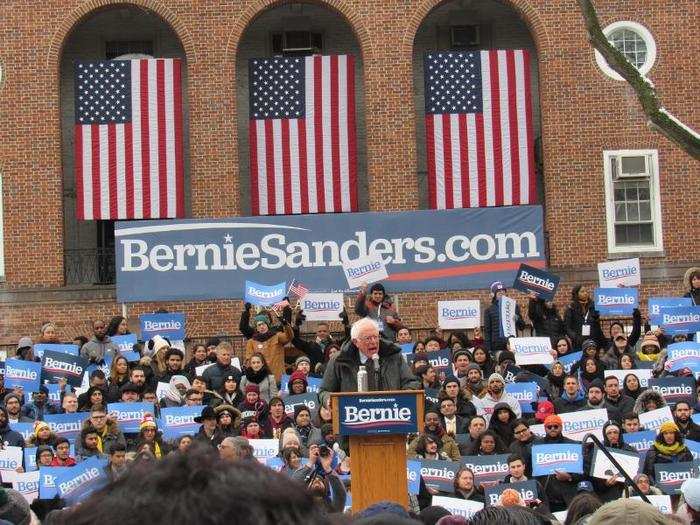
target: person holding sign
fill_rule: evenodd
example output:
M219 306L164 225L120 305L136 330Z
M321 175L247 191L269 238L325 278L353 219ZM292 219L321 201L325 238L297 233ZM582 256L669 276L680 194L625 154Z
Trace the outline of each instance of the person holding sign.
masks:
M571 296L571 301L566 310L564 318L564 324L566 329L566 333L572 342L574 348L581 348L583 341L587 339L593 339L600 346L605 346L606 341L600 325L600 317L591 298L588 288L582 285L577 285L572 289Z
M604 502L612 501L621 497L625 486L624 478L620 475L610 474L607 479L592 478L596 493L600 498ZM607 421L603 427L604 446L612 451L618 450L627 452L638 455L637 451L629 445L623 442L621 437L622 431L620 424L614 421ZM586 453L592 453L593 444L588 444L589 448Z
M381 283L373 283L367 294L367 285L362 286L356 299L355 308L355 313L361 317L367 317L375 321L383 338L389 341L394 341L396 337L396 333L401 327L401 320L384 287Z
M279 381L281 376L284 372L285 345L293 339L294 335L290 324L291 318L291 308L285 307L283 314L277 318L282 324L281 332L271 329L271 323L270 318L266 315L259 315L254 318L255 332L251 338L247 341L246 346L245 359L248 360L256 353L262 354L267 362L271 373L275 375L275 381Z
M484 345L492 357L498 352L507 349L507 338L502 335L502 325L500 304L499 299L506 296L507 290L502 282L496 281L491 284L490 289L492 298L491 304L484 314ZM522 331L525 327L518 304L515 307L515 328Z
M80 356L88 360L92 364L103 364L106 358L112 358L117 354L119 349L111 340L107 333L106 323L102 320L97 320L93 322L93 337L80 349Z
M660 426L658 434L652 446L646 455L643 472L652 478L655 472L654 465L668 463L693 462L693 455L684 443L684 441L675 422L667 421Z

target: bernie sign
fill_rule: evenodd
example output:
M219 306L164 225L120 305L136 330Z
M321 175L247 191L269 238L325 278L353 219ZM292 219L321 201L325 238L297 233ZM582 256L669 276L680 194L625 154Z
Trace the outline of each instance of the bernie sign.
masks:
M418 409L418 397L414 394L408 394L362 393L362 394L338 397L339 423L340 435L396 434L405 434L419 432Z

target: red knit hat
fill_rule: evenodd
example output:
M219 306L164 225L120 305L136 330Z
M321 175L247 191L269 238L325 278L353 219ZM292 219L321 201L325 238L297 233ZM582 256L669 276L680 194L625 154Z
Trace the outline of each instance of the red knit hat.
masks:
M289 381L289 385L291 386L292 385L294 381L299 380L303 382L305 386L308 386L308 381L306 375L301 371L296 371L291 374Z
M247 384L245 388L245 393L252 392L259 393L260 391L259 387L257 384L251 383L249 384Z

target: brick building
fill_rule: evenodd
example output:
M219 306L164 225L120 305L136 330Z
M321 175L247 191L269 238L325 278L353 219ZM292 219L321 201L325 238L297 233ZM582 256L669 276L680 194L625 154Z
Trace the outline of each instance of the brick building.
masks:
M700 166L648 127L632 90L596 61L575 2L544 0L318 0L302 3L250 0L232 3L203 0L48 0L41 2L5 0L0 6L0 345L10 345L23 335L36 336L42 321L55 320L64 339L89 331L89 319L120 314L112 283L114 270L111 222L76 220L72 132L74 59L106 59L131 53L184 59L186 211L188 217L219 217L249 214L247 58L283 53L350 53L355 54L360 208L365 211L405 210L427 208L423 105L422 56L429 49L525 48L532 52L532 100L540 202L544 205L549 264L563 279L557 302L566 304L572 284L596 282L595 263L609 258L642 256L643 282L639 296L681 294L684 269L700 260L696 247L700 185ZM652 79L669 111L696 129L700 127L700 106L694 102L700 89L700 4L695 0L600 0L595 3L606 34ZM236 334L241 301L129 305L130 316L162 306L187 312L189 335ZM487 298L485 293L447 292L430 294L401 294L399 301L404 319L414 328L436 325L435 301L450 298Z

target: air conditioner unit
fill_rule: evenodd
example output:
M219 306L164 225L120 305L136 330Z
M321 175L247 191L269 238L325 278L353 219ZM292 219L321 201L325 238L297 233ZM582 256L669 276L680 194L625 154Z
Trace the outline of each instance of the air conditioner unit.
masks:
M456 25L450 27L451 45L452 48L472 48L480 46L480 33L478 25Z
M651 174L651 167L648 156L644 155L619 155L613 159L612 166L614 179L641 178L648 178Z
M286 31L282 33L277 33L272 35L272 46L274 54L281 54L289 56L300 56L316 54L322 52L322 38L321 34L307 31Z

